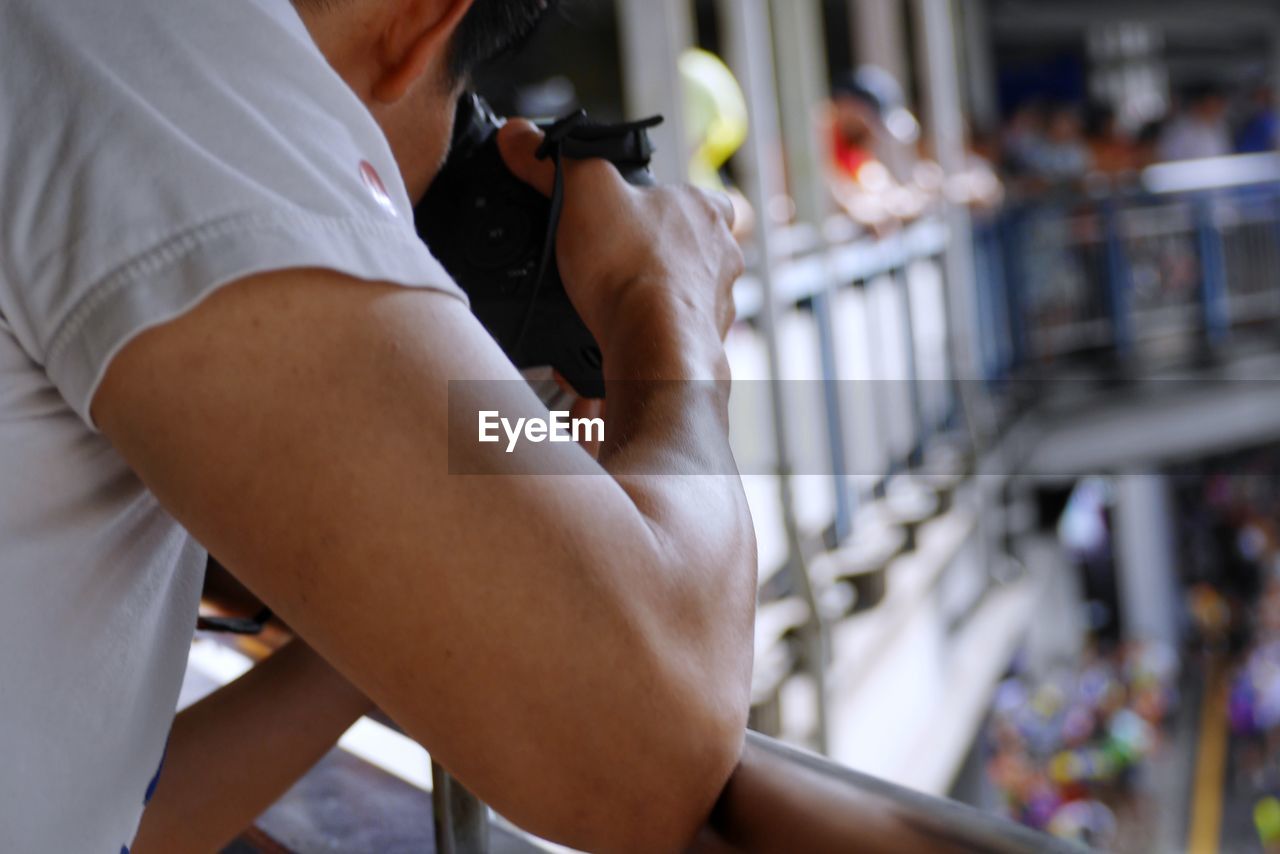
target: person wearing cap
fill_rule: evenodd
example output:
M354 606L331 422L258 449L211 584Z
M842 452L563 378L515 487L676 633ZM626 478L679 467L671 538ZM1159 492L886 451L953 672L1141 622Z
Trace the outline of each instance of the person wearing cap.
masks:
M913 148L919 138L919 123L905 105L905 96L898 82L885 70L872 66L864 66L855 71L840 75L833 84L830 119L832 189L838 203L858 223L878 233L920 216L927 204L927 195L917 187L902 180Z

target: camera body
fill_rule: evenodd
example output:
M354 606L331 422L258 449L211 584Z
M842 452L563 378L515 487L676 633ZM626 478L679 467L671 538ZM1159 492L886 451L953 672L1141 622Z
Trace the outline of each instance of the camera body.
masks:
M503 123L479 95L465 94L460 101L451 154L414 214L419 235L470 299L473 312L519 369L552 366L585 398L604 397L602 351L569 300L556 264L554 233L559 218L551 200L513 175L505 165L496 140ZM654 150L646 130L658 120L619 126L590 124L580 115L544 128L558 158L582 159L601 158L611 161L630 184L649 187L656 182L648 167Z

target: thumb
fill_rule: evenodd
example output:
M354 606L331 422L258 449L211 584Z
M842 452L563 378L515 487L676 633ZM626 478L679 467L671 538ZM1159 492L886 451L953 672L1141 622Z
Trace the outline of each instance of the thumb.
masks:
M555 167L551 160L539 160L536 153L546 135L532 123L522 119L516 119L508 122L499 132L497 141L501 155L508 169L520 180L532 186L544 195L550 197L554 189Z

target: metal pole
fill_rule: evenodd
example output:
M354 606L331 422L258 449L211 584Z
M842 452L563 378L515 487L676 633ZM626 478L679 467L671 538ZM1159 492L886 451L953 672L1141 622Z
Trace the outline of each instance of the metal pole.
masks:
M773 285L778 256L775 228L770 219L771 201L785 195L786 187L779 154L781 146L772 33L766 0L718 0L718 11L725 38L727 58L744 89L751 116L751 129L739 162L739 175L744 193L760 217L755 238L760 257L755 272L761 284L762 297L759 324L765 343L771 381L770 396L784 524L789 547L791 571L811 612L810 623L802 633L805 655L818 695L818 749L827 751L825 637L816 595L807 570L795 514L787 412L780 388L781 364L777 335L778 304Z
M977 127L985 131L992 131L998 126L1000 117L989 4L989 0L964 0L960 10L964 33L965 55L965 77L968 82L970 112Z
M832 308L837 284L830 263L830 249L824 236L824 225L831 212L828 174L817 117L828 97L828 70L824 60L822 10L818 0L775 0L772 5L777 47L779 85L786 96L781 100L782 130L791 190L799 220L812 226L818 236L817 246L822 259L824 280L820 291L814 295L813 310L819 333L824 379L824 393L836 505L835 540L842 543L852 534L853 504L845 443L844 412L838 370Z
M1229 334L1231 325L1227 276L1222 234L1216 223L1214 200L1209 194L1201 194L1195 201L1193 207L1196 225L1196 233L1201 269L1200 297L1205 355L1210 355L1225 342Z
M946 177L950 179L966 171L968 158L960 83L961 78L956 48L956 19L952 0L916 0L920 30L920 53L926 72L923 77L927 124L936 158ZM981 365L973 343L972 329L977 317L975 292L976 278L971 218L965 205L944 201L949 232L948 247L944 257L948 302L948 326L953 368L962 391L964 382L981 377Z
M666 123L652 132L657 149L653 163L653 170L660 183L674 183L687 180L692 152L687 134L683 88L678 68L679 59L683 52L694 45L694 21L689 0L618 0L620 39L623 57L625 89L628 113L634 118L658 114L665 115Z
M440 764L432 762L433 785L432 790L436 849L439 854L487 854L490 849L488 808L463 787Z
M854 52L857 63L875 65L891 73L906 90L911 89L912 71L908 59L905 30L905 12L902 0L849 0Z

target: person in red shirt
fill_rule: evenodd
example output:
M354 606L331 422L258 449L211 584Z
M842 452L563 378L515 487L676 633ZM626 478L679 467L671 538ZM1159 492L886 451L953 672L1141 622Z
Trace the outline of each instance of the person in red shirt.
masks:
M866 66L839 77L833 84L829 120L832 189L837 201L853 220L875 232L884 231L898 222L918 216L924 205L919 192L902 184L894 171L906 171L910 148L919 139L919 124L905 105L905 97L899 84L888 72L873 66ZM902 153L901 163L885 163L881 156L893 158L894 153Z

